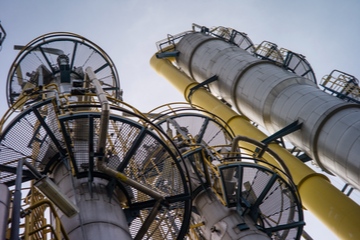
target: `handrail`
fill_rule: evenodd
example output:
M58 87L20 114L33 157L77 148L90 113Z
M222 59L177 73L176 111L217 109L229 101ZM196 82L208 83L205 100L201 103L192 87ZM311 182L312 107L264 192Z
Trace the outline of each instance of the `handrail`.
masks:
M60 219L53 204L50 200L46 199L44 199L37 202L28 207L26 210L33 210L43 205L48 205L50 209L52 214L54 215L55 219ZM65 240L70 240L62 224L61 225L61 221L56 221L56 225L55 229L53 229L53 227L50 229L54 230L54 234L55 235L57 239L62 239L61 236L56 236L56 229L60 228L60 230L63 236L64 239L65 237ZM28 234L31 235L38 231L43 230L41 229L48 225L46 225L36 231L33 231Z

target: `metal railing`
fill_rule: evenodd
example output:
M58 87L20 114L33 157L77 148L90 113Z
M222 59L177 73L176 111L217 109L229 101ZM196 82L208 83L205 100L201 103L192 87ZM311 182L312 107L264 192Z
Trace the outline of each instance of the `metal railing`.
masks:
M22 199L23 205L22 203L20 215L21 219L18 219L14 221L20 221L19 236L20 239L29 240L41 239L42 240L50 239L59 240L65 239L66 240L70 240L64 228L53 204L50 200L46 199L44 195L37 190L31 183L31 186L27 188L22 188L22 192L28 192L28 195ZM9 218L8 223L9 228L7 229L6 239L10 239L11 224L15 219ZM52 219L52 223L47 220ZM10 211L11 213L12 209L11 207Z
M335 96L348 102L360 103L360 90L359 83L358 79L351 75L347 73L337 70L333 70L330 74L323 77L320 83L320 87L322 87L323 91Z

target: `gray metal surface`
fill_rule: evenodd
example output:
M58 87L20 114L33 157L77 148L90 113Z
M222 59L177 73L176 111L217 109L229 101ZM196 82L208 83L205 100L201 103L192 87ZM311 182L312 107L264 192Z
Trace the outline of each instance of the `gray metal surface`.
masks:
M126 218L118 200L116 197L110 199L107 190L106 191L107 180L95 178L92 184L92 192L90 192L89 184L87 178L78 179L72 176L71 172L66 165L61 164L55 169L53 177L55 182L66 196L77 205L80 210L79 214L71 218L67 217L60 212L58 213L66 231L70 239L85 239L89 240L94 239L132 239L130 235Z
M232 240L236 239L249 240L267 240L271 238L268 235L258 229L252 219L248 216L240 216L237 212L232 209L228 208L221 204L213 193L209 191L204 191L197 196L194 200L193 203L202 218L205 219L205 225L202 227L204 235L207 239L213 239ZM238 226L243 224L250 228L245 231L241 231Z
M1 239L5 239L7 227L8 227L8 221L10 205L10 193L8 187L4 184L0 183L0 227L0 237Z
M333 96L328 95L317 88L313 81L296 75L277 66L271 62L258 59L247 52L222 40L200 33L193 33L183 37L177 45L180 54L177 60L178 66L186 73L197 81L202 82L216 74L219 80L209 85L211 91L237 108L237 110L265 128L272 134L298 119L302 124L302 129L288 136L289 140L296 146L302 149L315 160L324 170L334 173L355 187L360 188L360 162L357 158L360 154L360 109L358 105L347 103Z

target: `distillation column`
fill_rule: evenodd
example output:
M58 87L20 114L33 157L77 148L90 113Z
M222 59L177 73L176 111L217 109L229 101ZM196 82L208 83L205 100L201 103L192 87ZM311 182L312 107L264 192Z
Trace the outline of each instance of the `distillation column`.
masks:
M47 197L55 213L51 220L39 217L39 211L25 211L34 221L29 220L25 224L25 235L40 234L50 224L62 224L62 234L68 239L141 239L146 238L159 239L182 239L187 232L191 209L191 196L182 163L180 154L170 139L136 109L121 101L120 84L115 66L110 58L100 47L83 37L73 33L48 33L35 39L25 46L14 46L20 51L9 72L7 87L7 96L10 109L1 121L0 148L0 182L10 186L17 182L34 180L34 186L43 193L40 199ZM19 229L14 228L14 238L23 237ZM24 178L14 170L23 171ZM20 222L19 216L11 222Z
M263 61L251 55L246 51L217 38L202 33L186 34L175 47L180 52L177 63L181 69L198 82L202 82L215 75L219 77L217 81L209 85L212 92L236 107L237 110L265 128L271 133L275 132L296 121L302 122L302 129L288 136L289 141L303 150L316 161L325 170L337 175L355 187L360 188L360 162L357 158L360 154L360 108L358 104L350 104L343 101L319 90L313 81L297 75L279 67L269 61Z
M220 38L210 36L206 33L189 32L173 36L176 42L174 49L170 47L151 58L151 65L157 72L168 80L180 91L184 93L184 97L189 101L221 117L236 134L244 135L261 141L268 137L218 99L223 98L252 120L264 125L272 132L279 130L297 120L303 123L302 130L291 134L290 140L295 143L299 143L299 147L308 151L309 155L317 158L326 156L326 151L340 151L336 139L324 139L328 134L331 125L342 124L333 119L345 119L347 110L356 114L358 106L346 104L338 99L321 92L311 81L280 68L273 63L257 59L238 47L226 42ZM359 237L360 233L355 222L360 211L359 206L329 183L323 175L316 173L278 144L270 144L269 148L273 150L285 160L288 167L299 190L304 206L314 214L341 239L355 239ZM218 80L209 84L210 93L202 88L193 89L201 82L211 79L215 74ZM331 158L316 159L330 170L335 172L335 168L330 168L337 159ZM350 155L342 155L343 163L353 162L354 158L348 160ZM359 150L349 145L342 146L351 148L348 152L353 153ZM336 174L346 179L348 173L343 171ZM353 143L357 143L356 127L354 127ZM358 185L356 177L347 180L352 182L354 186ZM174 57L175 65L166 59L159 58ZM349 166L347 171L356 176L357 172L351 170ZM350 133L347 127L342 127L343 132ZM314 101L309 105L309 99Z

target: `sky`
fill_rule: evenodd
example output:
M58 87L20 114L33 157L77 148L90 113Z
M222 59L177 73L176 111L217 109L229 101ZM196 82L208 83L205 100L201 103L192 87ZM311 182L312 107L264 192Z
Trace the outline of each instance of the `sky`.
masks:
M13 49L13 45L24 45L42 34L62 31L71 32L84 36L104 49L112 59L116 66L120 77L120 85L124 92L124 100L144 112L166 103L184 101L184 97L167 82L155 73L150 67L149 60L156 51L156 42L165 38L169 34L175 34L190 30L193 23L210 27L215 26L225 26L247 33L254 43L258 44L265 40L275 43L279 46L304 55L312 66L318 81L325 75L336 69L343 71L355 76L360 76L360 69L358 63L360 36L360 17L358 13L360 4L357 0L345 0L341 1L329 0L271 0L224 0L220 1L210 0L153 1L139 0L72 0L55 1L47 0L0 0L0 20L7 34L0 52L0 117L8 109L6 97L6 81L9 69L18 52ZM338 239L310 214L306 213L306 231L315 239L324 239L333 240Z

